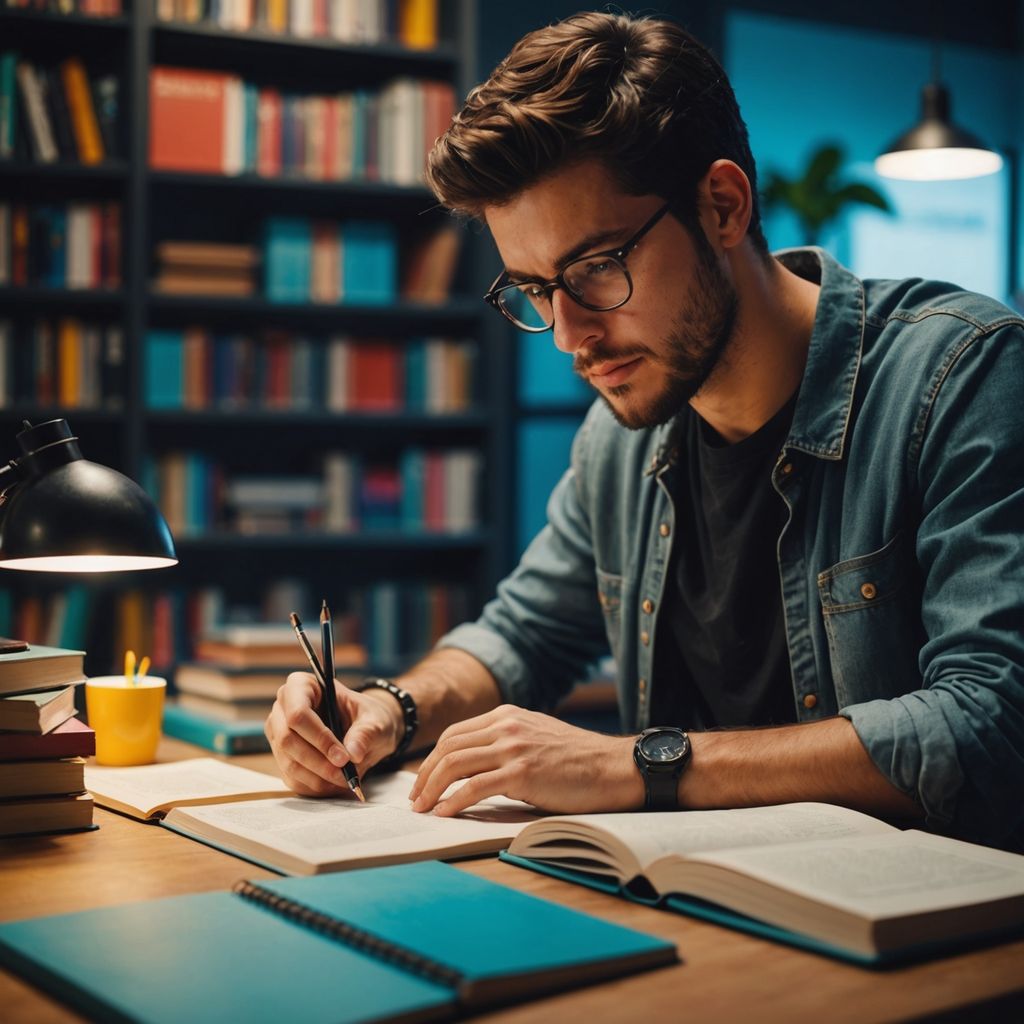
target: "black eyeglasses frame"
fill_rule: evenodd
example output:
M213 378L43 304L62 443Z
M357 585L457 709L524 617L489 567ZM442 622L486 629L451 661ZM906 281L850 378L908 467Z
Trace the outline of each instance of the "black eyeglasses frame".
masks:
M548 297L549 302L554 291L560 287L575 302L582 307L597 312L608 312L627 304L633 293L633 281L625 262L626 258L637 246L642 239L671 209L672 203L667 201L641 227L631 238L617 248L582 255L572 260L552 279L547 281L537 278L528 278L521 281L498 284L507 275L504 270L497 276L483 299L519 329L531 333L542 333L552 329L554 322L547 326L529 327L516 320L500 301L501 293L511 289L519 289L525 284L534 284L540 287ZM622 300L609 306L598 306L585 302L573 290L564 277L567 270L578 262L601 258L614 260L620 267L627 281L628 291Z

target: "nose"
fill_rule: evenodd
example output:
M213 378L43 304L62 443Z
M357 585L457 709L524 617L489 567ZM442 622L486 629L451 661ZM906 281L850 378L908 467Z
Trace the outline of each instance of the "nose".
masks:
M574 354L577 350L598 338L602 332L602 324L600 314L582 307L568 296L562 288L554 289L551 299L554 321L552 332L555 345L559 350L568 354Z

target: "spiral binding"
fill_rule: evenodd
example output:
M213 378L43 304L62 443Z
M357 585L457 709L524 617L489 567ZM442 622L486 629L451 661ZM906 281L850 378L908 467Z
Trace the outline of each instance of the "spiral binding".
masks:
M302 903L279 895L253 882L240 880L231 888L234 893L301 925L383 961L396 965L410 972L459 992L466 981L466 976L461 972L426 956L417 953L316 910Z

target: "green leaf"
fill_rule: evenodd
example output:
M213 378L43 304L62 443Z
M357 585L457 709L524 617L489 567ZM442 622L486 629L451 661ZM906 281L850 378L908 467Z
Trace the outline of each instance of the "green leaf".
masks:
M837 145L829 144L818 149L812 156L803 178L803 182L808 188L813 189L824 185L838 170L842 162L843 155L842 151Z
M842 203L859 203L872 206L887 212L891 212L891 208L887 198L869 185L860 182L847 184L838 190L836 194L840 199Z

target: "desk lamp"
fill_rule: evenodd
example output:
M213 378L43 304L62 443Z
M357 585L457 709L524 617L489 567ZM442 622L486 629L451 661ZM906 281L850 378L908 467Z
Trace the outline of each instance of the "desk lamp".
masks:
M22 454L0 470L0 567L21 570L83 573L139 570L165 567L178 563L173 540L165 520L150 497L136 483L116 471L85 459L66 419L56 419L33 426L24 420L24 428L16 438Z

